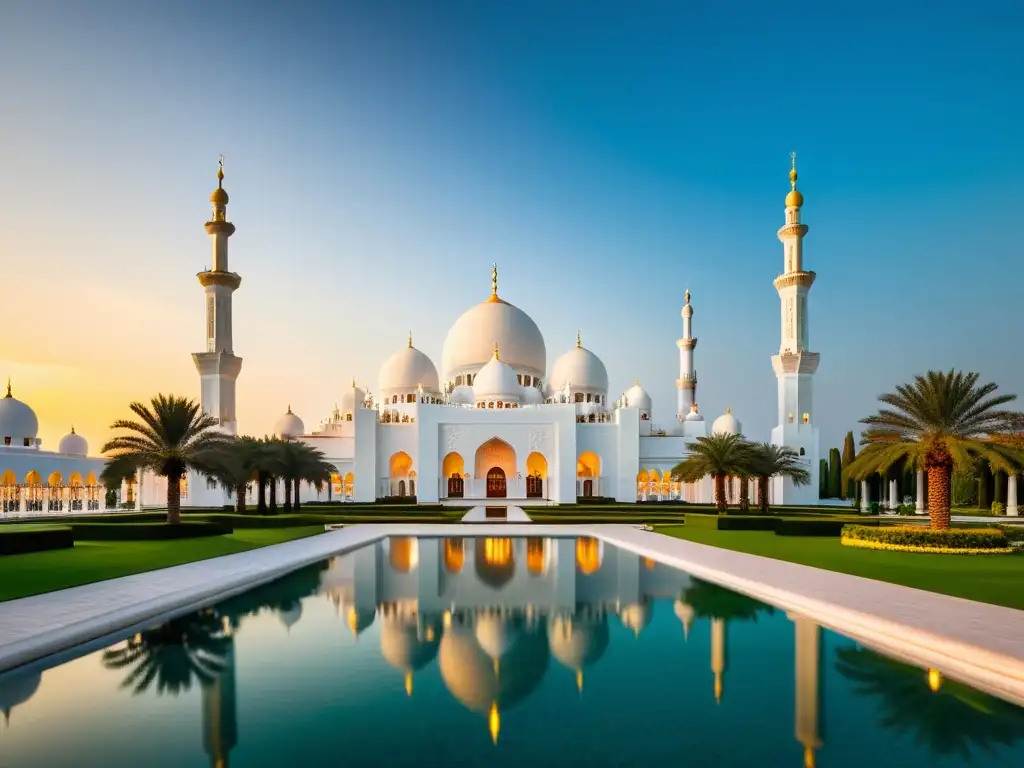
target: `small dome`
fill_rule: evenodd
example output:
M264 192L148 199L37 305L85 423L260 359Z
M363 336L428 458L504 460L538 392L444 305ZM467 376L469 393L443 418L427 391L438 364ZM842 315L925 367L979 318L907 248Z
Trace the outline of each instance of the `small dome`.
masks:
M606 618L602 616L595 618L572 617L568 618L557 616L548 620L548 637L551 653L559 662L570 669L579 670L591 665L601 658L609 645L609 631Z
M620 613L620 617L623 624L626 628L632 630L637 637L650 623L653 615L653 604L647 600L643 602L633 603L624 607Z
M303 611L301 602L296 601L288 607L278 611L278 616L281 621L288 630L300 620Z
M38 430L38 420L32 408L25 403L12 396L10 383L8 383L7 393L5 397L0 400L0 437L11 437L11 445L22 445L25 438L34 440L37 436Z
M366 392L362 389L357 387L353 378L351 385L343 392L341 399L341 412L345 414L352 413L357 405L361 407L366 398Z
M82 436L77 434L72 425L71 432L63 437L60 441L58 451L58 453L79 456L84 456L88 455L88 443Z
M473 387L466 385L460 385L455 387L449 396L450 403L458 405L474 405L475 399Z
M414 391L420 387L427 392L438 392L440 388L437 370L428 356L411 345L411 334L409 345L399 350L388 358L381 367L379 375L379 387L386 396L401 391L405 392Z
M742 427L741 423L731 412L731 408L727 408L725 413L717 418L713 422L711 434L738 435L742 434Z
M513 618L506 618L496 614L482 614L477 619L474 633L477 641L483 651L494 661L500 661L515 645L522 635L521 622Z
M787 194L785 203L787 207L801 207L804 201L802 193L795 189L793 189Z
M16 707L29 701L38 690L41 680L41 672L29 674L15 672L6 676L0 689L0 711L7 720L10 716L10 712Z
M555 360L547 380L551 391L560 391L567 381L572 389L589 390L608 393L608 376L604 364L594 353L579 344Z
M380 635L381 653L386 662L396 669L405 672L415 672L427 665L436 655L440 639L440 633L433 631L421 633L415 621L411 621L397 617L386 617L382 624Z
M624 393L624 407L632 408L636 408L640 410L651 410L652 406L652 402L650 397L640 385L638 380L637 382Z
M684 295L685 299L685 304L681 311L682 318L688 318L692 317L693 313L693 309L690 303L691 295L687 287Z
M476 400L491 399L500 399L512 401L518 401L522 388L519 382L515 371L500 359L497 345L495 345L494 353L490 361L480 369L473 381L473 392Z
M275 425L274 433L281 438L292 437L296 437L305 434L305 429L303 421L296 415L292 412L290 404L286 413L279 418Z
M694 403L691 407L690 413L689 411L684 418L685 421L694 422L699 422L704 421L703 416L699 413L698 408L698 404Z
M219 187L213 191L210 196L210 202L215 205L224 206L228 204L229 200L228 193L221 187Z
M544 396L538 388L531 386L521 387L520 398L521 403L525 405L538 405L544 403Z

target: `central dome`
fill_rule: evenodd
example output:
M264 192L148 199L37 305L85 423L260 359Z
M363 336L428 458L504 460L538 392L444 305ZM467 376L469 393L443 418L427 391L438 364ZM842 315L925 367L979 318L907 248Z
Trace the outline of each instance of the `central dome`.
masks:
M501 348L502 360L517 371L543 378L546 370L546 348L542 334L532 319L520 309L497 296L496 271L492 279L492 295L486 300L462 314L450 329L444 343L442 359L443 374L446 381L451 381L459 374L474 373L491 359L494 346Z

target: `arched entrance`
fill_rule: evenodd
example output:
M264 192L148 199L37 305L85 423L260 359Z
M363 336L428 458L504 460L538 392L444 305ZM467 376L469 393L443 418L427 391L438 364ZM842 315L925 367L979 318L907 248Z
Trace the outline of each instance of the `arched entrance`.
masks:
M577 477L579 484L579 488L578 492L581 497L594 497L595 479L600 477L600 457L592 452L588 451L578 455L577 464Z
M544 483L547 477L547 462L545 457L541 453L533 452L527 457L526 468L527 466L526 493L527 498L543 498Z
M486 476L486 494L487 498L505 498L507 495L507 488L505 471L500 467L495 466L489 469Z
M444 458L442 462L442 477L447 478L447 497L452 498L462 498L464 495L464 481L463 477L465 469L463 457L458 452L450 452Z

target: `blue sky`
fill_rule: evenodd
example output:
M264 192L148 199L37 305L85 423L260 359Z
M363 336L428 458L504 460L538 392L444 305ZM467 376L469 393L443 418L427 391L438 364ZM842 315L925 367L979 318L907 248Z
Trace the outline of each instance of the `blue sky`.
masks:
M681 298L687 283L694 297L700 406L709 418L732 406L751 438L764 439L775 420L775 383L769 360L779 344L779 310L772 280L782 268L781 225L790 151L797 150L807 223L806 264L819 275L810 297L810 345L823 356L814 387L824 449L873 409L877 394L929 368L964 367L1017 392L1024 369L1016 349L1024 172L1022 113L1024 7L1017 2L933 3L576 2L82 3L13 0L0 27L0 63L9 105L0 124L0 245L9 279L29 288L8 293L10 324L1 358L24 385L18 394L37 408L48 444L76 418L97 445L127 400L170 390L199 395L190 353L203 347L203 300L194 273L209 265L209 247L203 227L218 154L225 153L232 220L231 266L244 277L235 301L235 349L245 360L239 384L239 417L245 432L266 433L289 402L310 427L327 414L352 376L375 387L378 366L413 331L415 342L439 364L444 333L462 311L488 295L490 263L499 263L502 295L534 317L548 341L548 363L574 344L576 328L607 364L614 393L640 379L654 396L656 422L673 419Z

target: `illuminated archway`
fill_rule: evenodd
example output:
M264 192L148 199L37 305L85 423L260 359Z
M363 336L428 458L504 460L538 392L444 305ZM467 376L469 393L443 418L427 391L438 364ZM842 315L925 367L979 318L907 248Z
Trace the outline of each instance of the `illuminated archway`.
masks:
M514 575L515 566L514 551L512 539L489 537L482 540L477 539L475 543L475 563L476 573L482 582L496 589L503 587Z
M48 476L47 483L48 487L61 487L63 483L62 482L62 476L60 472L55 471Z
M442 477L449 478L456 474L461 477L465 471L464 459L458 452L450 452L444 458L442 464Z
M527 540L527 570L530 575L536 576L544 574L546 563L546 540L539 537L529 537Z
M85 486L97 486L97 479L94 473L89 473L85 480Z
M593 452L588 451L578 455L577 464L577 478L595 478L600 477L601 462L599 456Z
M586 575L592 574L600 568L602 555L600 543L596 538L588 537L579 537L576 542L576 561L578 570Z
M26 475L26 484L31 486L36 485L42 485L42 478L40 473L36 470L30 470Z
M344 492L347 497L353 495L354 487L354 472L347 472L344 477Z
M389 462L389 474L392 479L408 477L412 467L412 459L405 451L399 451L392 455Z
M461 572L464 564L464 541L460 538L446 538L444 541L444 561L447 572L456 574Z
M0 485L5 486L17 486L17 479L15 474L12 470L8 469L3 471L2 475L0 475Z
M399 573L408 573L415 568L418 562L418 543L415 537L390 537L389 542L389 562L393 570Z
M533 452L528 455L526 463L527 475L530 476L539 477L543 479L547 478L548 470L548 464L544 455L538 452Z
M517 476L516 454L511 445L498 437L493 437L480 445L475 454L474 476L478 478L485 478L491 469L496 468L501 469L507 479Z

